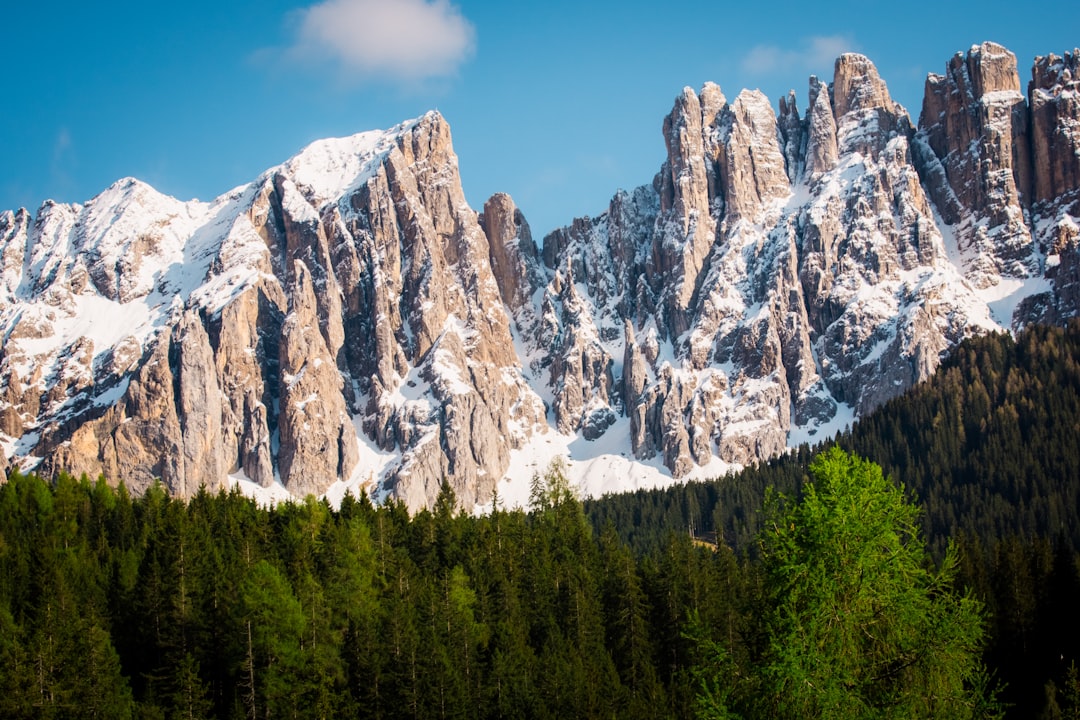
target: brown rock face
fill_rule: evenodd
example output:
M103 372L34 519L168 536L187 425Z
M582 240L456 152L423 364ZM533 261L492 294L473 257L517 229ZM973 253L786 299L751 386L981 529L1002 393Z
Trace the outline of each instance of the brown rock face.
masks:
M540 255L526 220L509 195L498 192L486 202L479 221L488 241L491 269L499 288L500 294L506 306L514 312L531 302L532 294L545 283L540 268Z
M885 84L872 62L863 55L849 53L840 56L835 63L834 80L832 86L832 102L837 125L838 150L841 155L859 154L877 161L882 153L889 152L888 143L898 135L908 136L913 132L906 112L892 101Z
M85 473L92 477L102 473L111 478L122 477L127 485L135 491L141 491L158 479L175 492L183 488L183 434L176 411L173 392L174 377L169 360L170 343L168 335L162 332L134 376L121 382L117 389L123 390L123 401L104 409L93 407L91 417L77 424L44 427L43 441L39 448L45 458L43 470L51 474L65 469L77 476Z
M663 128L669 156L658 182L659 215L640 214L615 222L616 201L608 215L594 222L573 224L564 235L556 232L545 241L545 256L551 256L560 267L591 267L594 263L583 258L610 255L626 259L628 246L648 251L643 278L632 262L605 268L627 288L636 288L632 301L638 312L622 312L623 328L601 328L593 357L614 356L614 341L622 340L623 377L619 385L630 421L632 451L641 460L658 454L677 477L716 455L741 463L758 450L766 454L784 446L787 434L771 420L787 416L791 401L786 389L761 393L756 380L782 372L778 336L765 325L752 337L739 331L740 311L757 288L742 288L738 279L749 256L772 253L770 249L751 250L757 237L755 223L775 223L779 209L791 194L790 175L802 167L803 128L793 103L779 126L766 99L759 93L744 92L729 106L715 85L707 85L698 97L684 90ZM746 345L736 363L748 362L747 372L734 379L709 367L731 354L740 336ZM704 237L684 234L705 227L718 236L694 254L694 241ZM675 344L679 334L686 338L673 349L683 360L683 369L664 359L663 345ZM768 440L756 429L751 440L739 429L769 422ZM766 406L757 411L739 405L749 395ZM671 292L676 282L695 277L693 293L683 281L680 293ZM624 320L636 317L645 334L639 341L634 326ZM576 394L589 374L573 373ZM591 299L603 306L607 301L588 284ZM594 390L606 392L611 383L594 379ZM553 362L553 382L562 381L561 367ZM657 315L640 312L655 305ZM610 229L614 224L620 231L613 239Z
M1080 306L1080 81L1080 48L1059 56L1036 57L1028 90L1032 154L1033 216L1038 233L1035 241L1045 254L1045 275L1053 281L1054 291L1031 299L1025 309L1029 321L1061 322L1078 314Z
M514 348L506 307L523 307L540 284L537 253L523 218L505 195L490 202L487 214L502 236L494 249L463 197L447 123L434 113L392 131L317 143L245 188L206 204L176 202L135 181L122 181L84 206L46 205L33 226L25 212L0 215L0 291L24 306L2 317L16 339L0 359L0 378L7 402L0 419L8 436L24 435L47 468L106 475L139 490L157 478L178 495L222 487L233 472L266 487L278 481L295 496L323 493L335 482L375 477L376 468L361 467L357 423L379 447L399 453L400 461L383 470L384 490L418 508L432 501L444 476L466 506L487 500L509 461L509 451L543 421L544 405L526 385ZM73 323L89 324L92 333L43 362L22 344L58 336ZM132 317L131 336L122 337L90 315L87 306ZM55 251L70 245L78 250L74 256ZM13 296L30 286L29 298Z
M225 458L221 441L223 416L222 395L212 349L201 319L196 311L188 311L184 315L178 328L175 342L177 374L177 407L183 451L183 471L177 479L181 496L192 495L201 485L215 491L219 486L230 468Z
M889 111L893 110L893 103L884 82L880 77L875 66L866 56L848 52L837 59L834 68L833 97L835 114L838 119L852 112L859 112L881 108Z
M810 104L807 119L807 144L805 164L806 172L811 179L832 169L836 164L838 157L836 122L831 104L828 86L823 82L819 82L816 77L812 77L810 83Z
M1074 196L1080 188L1080 126L1080 49L1075 49L1061 57L1054 55L1036 58L1028 90L1031 113L1032 139L1034 170L1034 201L1040 203L1053 203L1065 196ZM1080 215L1080 208L1074 204L1071 215Z
M961 226L955 232L960 249L973 248L980 262L969 266L968 278L979 287L988 287L1002 273L1024 277L1033 269L1026 264L1031 255L1031 233L1023 215L1030 202L1030 168L1027 107L1020 92L1015 56L999 45L988 42L952 57L945 75L929 75L920 123L920 141L927 143L934 154L925 153L920 167L933 199L947 222Z
M280 394L279 424L280 446L278 461L282 477L287 479L286 488L296 496L322 493L334 480L350 477L357 463L356 436L342 396L343 381L319 328L319 316L310 272L302 261L295 260L292 284L289 289L290 307L283 323L279 350Z
M730 129L722 144L723 150L720 169L725 206L727 210L725 218L729 226L740 219L755 220L764 210L766 205L790 195L791 190L786 168L785 157L778 143L777 122L768 99L759 91L742 91L730 108Z
M402 462L389 474L388 487L413 507L423 506L435 499L442 476L447 476L464 506L486 501L509 463L509 450L525 439L544 415L542 402L530 391L521 374L498 281L492 271L493 251L478 219L465 202L446 124L439 116L429 115L391 151L377 173L351 201L359 228L350 232L364 238L361 258L372 268L362 275L355 302L362 327L355 346L346 349L352 374L368 392L364 428L382 449L402 452ZM493 255L508 262L503 265L507 290L525 290L528 280L509 281L514 253L506 252L507 237ZM526 252L515 257L524 262Z
M121 478L137 491L158 479L181 496L246 478L266 488L280 482L292 494L323 493L338 481L400 499L413 509L431 504L446 477L465 508L488 501L497 482L513 471L512 454L550 426L573 437L574 460L608 455L625 432L623 457L659 461L677 478L767 458L802 440L818 440L927 377L956 343L975 334L1080 315L1080 92L1076 51L1037 59L1025 99L1011 52L988 42L952 57L942 75L930 75L917 130L867 57L841 55L831 85L811 78L804 117L790 93L776 112L759 92L743 91L730 103L716 84L680 93L662 127L666 159L652 183L614 196L605 212L549 233L539 251L522 213L504 193L492 196L479 216L466 205L446 121L433 113L389 131L315 143L291 160L212 203L180 203L135 180L123 179L83 206L46 203L36 214L0 212L0 433L11 462ZM577 467L616 467L620 459Z
M618 405L612 371L612 356L600 341L600 333L592 319L587 305L577 291L571 269L566 267L566 272L557 272L548 289L550 305L560 309L555 324L556 330L550 349L550 383L555 388L554 409L557 428L562 432L571 433L581 430L587 439L594 439L603 433L615 419L614 405Z
M710 143L707 156L702 106L698 96L689 88L684 88L671 113L664 121L663 132L668 158L661 173L660 210L669 229L665 234L664 242L656 247L654 276L663 277L664 296L661 300L666 312L666 321L672 334L677 335L687 330L689 319L688 315L706 259L715 240L715 222L710 209L710 188L717 188L716 151L715 143ZM719 88L710 87L708 113L712 122L707 130L711 136L724 106Z
M712 85L696 97L684 90L663 128L668 157L655 185L660 214L636 224L634 246L650 248L643 275L617 275L623 288L635 288L636 312L621 315L630 322L596 350L622 359L621 389L635 457L645 459L659 455L676 478L717 457L732 463L747 463L782 451L797 428L815 428L835 417L842 404L864 413L932 372L943 352L964 337L992 324L986 317L970 317L961 309L976 301L971 288L953 270L912 155L914 131L904 110L894 103L872 63L861 55L842 55L831 87L812 79L806 119L800 118L793 97L783 100L778 118L760 93L743 92L729 105ZM582 258L624 253L626 232L616 246L607 230L611 217L604 216L549 235L543 252L550 268L589 266ZM589 284L579 306L602 305ZM575 393L581 393L584 375L574 372ZM996 76L988 67L982 87L990 87ZM709 245L700 233L704 227L716 235Z

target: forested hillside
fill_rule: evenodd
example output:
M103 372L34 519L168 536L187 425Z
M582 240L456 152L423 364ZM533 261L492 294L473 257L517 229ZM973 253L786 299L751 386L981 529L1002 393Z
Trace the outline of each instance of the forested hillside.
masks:
M918 511L871 464L834 449L812 465L819 493L800 503L775 501L772 512L779 532L762 539L766 561L753 565L728 551L695 544L687 534L671 534L661 553L636 557L610 527L595 535L558 465L536 482L533 513L496 511L479 518L457 513L447 485L434 509L410 518L401 505L376 506L349 498L337 512L315 499L266 510L236 493L172 499L157 487L136 500L104 483L61 476L52 488L38 477L13 475L0 491L0 715L6 718L349 718L495 718L728 717L734 708L749 717L828 717L835 706L901 716L947 710L954 717L993 717L996 705L979 657L983 644L982 603L955 592L955 564L929 567L913 523ZM843 618L837 633L819 622L821 614ZM800 681L808 672L821 691L807 691Z
M960 543L962 580L990 609L989 663L1007 685L1003 698L1024 708L1042 707L1049 677L1063 683L1071 660L1080 657L1080 571L1077 564L1080 542L1080 341L1080 321L1063 328L1032 326L1014 338L1004 333L964 341L929 381L887 404L835 439L839 445L877 463L924 508L922 526L933 555L941 559L950 540ZM687 532L734 547L737 553L755 558L766 487L796 495L805 479L809 458L822 447L806 448L717 481L588 501L586 507L595 527L614 526L637 553L656 552L669 532Z
M636 557L610 531L594 536L578 502L555 485L534 515L497 510L481 519L454 512L452 495L445 491L434 511L410 517L399 504L380 507L347 498L338 512L316 500L266 509L237 494L198 494L189 501L172 499L158 487L135 499L104 484L60 477L53 488L38 478L13 475L0 494L0 717L318 718L377 717L686 717L692 715L694 644L686 637L691 617L704 634L740 638L747 620L741 609L754 574L743 574L733 555L696 547L687 535L672 536L663 553L647 560Z
M949 539L960 534L975 536L986 546L1008 537L1063 539L1073 551L1080 547L1080 380L1080 321L1063 328L1033 325L1014 340L1008 333L965 340L929 381L884 406L835 439L838 444L881 465L887 474L902 484L925 509L923 527L932 549L940 557ZM670 531L689 531L703 536L719 528L721 540L738 551L752 553L765 487L795 492L805 478L807 462L817 447L800 450L712 483L693 483L668 489L613 496L585 503L596 527L611 522L638 551L648 551Z
M964 690L961 715L993 714L993 685L1011 717L1071 717L1079 713L1080 585L1077 521L1080 325L970 341L919 391L889 404L838 440L906 485L899 495L859 461L844 503L829 500L826 485L799 501L808 478L821 482L845 455L805 448L780 460L710 483L581 503L558 465L536 481L531 512L498 509L480 518L460 513L447 485L434 509L410 516L402 505L347 498L338 511L315 499L269 509L237 494L200 492L185 502L154 487L137 499L105 482L61 475L53 482L14 473L0 489L0 717L198 717L650 717L822 715L821 698L791 695L791 679L824 666L842 668L852 680L828 685L835 706L918 707L924 696ZM904 566L868 564L870 573L894 567L908 583L889 573L869 584L847 571L883 547L844 557L852 524L903 542ZM814 607L843 608L846 641L816 626ZM830 651L813 667L785 649L800 643ZM889 622L886 645L859 640L885 631L876 614L891 607L906 620ZM935 637L956 661L941 670L925 650ZM805 573L821 573L822 582L790 585ZM964 659L980 652L990 676ZM867 509L833 518L831 507ZM930 685L947 676L962 683ZM884 512L899 524L877 523Z

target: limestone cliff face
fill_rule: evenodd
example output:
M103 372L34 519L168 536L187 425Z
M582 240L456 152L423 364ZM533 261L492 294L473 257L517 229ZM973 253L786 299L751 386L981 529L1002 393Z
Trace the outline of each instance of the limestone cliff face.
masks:
M445 477L464 506L487 502L500 479L528 480L527 446L573 437L573 462L613 453L664 468L674 478L770 457L799 441L820 438L928 376L956 343L972 334L1064 319L1080 314L1080 51L1036 58L1025 97L1013 54L986 42L956 55L927 80L919 125L895 102L871 60L855 53L837 58L831 83L811 77L804 113L793 91L775 109L759 91L741 91L730 101L716 84L681 91L660 127L667 156L651 184L617 193L599 216L578 218L536 243L523 213L505 193L492 196L479 214L466 204L446 120L434 112L388 131L314 143L294 158L209 203L176 201L133 179L122 180L82 206L46 203L36 212L0 212L0 439L6 463L120 478L137 491L158 479L179 496L245 482L298 495L361 487L419 508L432 503Z
M625 248L642 248L646 265L612 273L623 290L622 331L593 350L593 355L622 359L620 389L636 458L660 457L676 478L717 457L739 464L767 457L846 414L863 414L929 375L952 346L970 334L1078 313L1075 205L1075 54L1036 60L1028 102L1021 93L1014 55L987 42L951 59L946 74L929 76L920 127L894 102L871 60L851 53L837 60L831 85L811 77L806 117L800 117L794 94L782 99L778 116L761 95L744 91L730 104L715 85L681 93L662 127L668 156L655 184L636 193L658 195L659 214L643 217L613 243L609 215L576 223L545 238L544 255L552 268L591 265L587 258L626 254ZM586 284L578 306L607 307L605 296ZM1040 282L1053 282L1054 293L1039 293ZM1016 304L1015 318L998 310ZM575 377L575 394L587 393Z
M718 87L711 84L702 90L704 104L690 88L684 88L671 113L664 121L663 128L668 160L661 172L660 210L665 229L663 241L654 245L652 276L662 279L663 293L659 299L664 312L661 320L672 334L680 334L688 328L689 313L708 254L715 241L715 222L710 206L710 189L716 190L721 149L713 142L706 148L705 127L712 133L726 102Z
M1028 88L1032 158L1032 219L1036 243L1044 256L1043 267L1046 277L1052 281L1052 290L1032 298L1021 307L1031 320L1059 322L1075 315L1080 304L1080 49L1074 49L1060 57L1053 55L1036 58Z
M1080 156L1076 153L1080 145L1076 122L1080 114L1080 49L1075 49L1061 57L1052 54L1035 60L1028 89L1031 117L1033 154L1033 201L1037 203L1052 203L1059 200L1065 195L1074 202L1076 190L1080 185ZM1070 209L1076 215L1076 205Z
M539 251L533 239L531 230L523 214L516 206L510 196L504 193L497 193L486 202L479 221L487 239L490 256L490 264L502 298L507 308L514 313L532 302L533 293L545 283Z
M1031 266L1031 232L1025 217L1031 202L1031 167L1027 105L1021 92L1015 56L999 45L986 43L954 56L948 65L946 75L929 75L920 123L920 141L928 144L932 154L924 151L922 169L935 204L941 209L943 219L952 226L960 250L971 249L973 262L966 269L968 278L979 287L986 288L1002 275L1025 277L1039 269Z
M398 456L371 491L396 495L415 508L428 503L446 476L464 503L484 502L507 469L509 450L543 420L544 406L523 380L502 293L519 306L529 300L529 274L519 264L538 257L530 239L491 251L476 214L464 202L447 124L435 113L389 131L315 143L294 159L212 203L179 203L136 181L123 180L84 206L45 205L33 221L25 211L0 215L2 322L16 342L7 343L0 366L8 454L24 465L38 460L46 472L62 469L122 479L137 491L157 479L180 496L223 487L230 475L266 486L279 482L293 495L322 494L335 482L378 480L374 469L359 462L365 442Z

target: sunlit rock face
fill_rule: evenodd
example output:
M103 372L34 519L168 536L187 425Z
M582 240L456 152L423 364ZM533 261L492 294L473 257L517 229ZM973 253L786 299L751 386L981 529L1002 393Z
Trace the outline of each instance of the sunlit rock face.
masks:
M930 375L954 344L973 334L1044 320L1058 322L1077 314L1080 271L1077 261L1076 53L1036 59L1027 98L1022 93L1014 55L994 43L984 43L950 59L943 75L929 76L919 126L893 99L870 59L852 53L837 58L832 84L811 77L805 115L800 115L794 92L781 100L778 115L760 94L743 91L730 103L716 85L681 92L662 127L668 158L652 184L617 196L607 214L575 222L545 239L544 260L553 269L589 267L594 277L576 281L575 306L594 308L581 324L599 329L591 356L611 358L623 413L630 418L630 447L637 458L660 457L676 478L715 457L741 464L771 456L843 413L863 414ZM595 385L591 397L606 398L606 379ZM630 196L645 212L624 213ZM574 397L590 394L575 376Z
M522 209L500 192L476 212L466 204L447 122L435 112L386 131L320 141L251 182L209 202L175 200L134 179L123 179L86 203L0 213L0 436L6 464L119 478L137 492L158 480L180 497L241 481L294 494L322 494L341 484L401 500L414 509L431 505L445 478L465 508L489 501L498 482L537 470L515 458L538 437L576 437L579 454L601 446L680 479L717 460L740 465L763 459L877 406L927 377L956 343L973 334L1074 317L1080 306L1080 107L1077 51L1037 58L1025 94L1012 53L986 42L956 55L928 78L918 124L894 100L870 59L853 53L837 58L831 83L811 77L803 113L794 91L774 106L757 90L726 96L716 84L681 91L659 129L667 157L651 183L615 195L600 215L575 219L536 243Z
M506 243L495 254L462 192L448 124L433 113L392 130L315 143L281 166L209 203L175 201L134 180L124 180L82 206L44 205L34 220L25 211L0 215L4 326L9 335L0 366L8 456L25 465L39 458L44 468L120 478L137 491L158 479L178 495L222 488L231 474L267 486L279 482L293 495L319 494L364 472L358 451L365 443L400 456L384 479L385 489L415 507L426 505L446 476L464 503L484 502L507 469L510 450L544 420L544 406L523 380L493 262L498 257L504 283L529 273L508 265Z

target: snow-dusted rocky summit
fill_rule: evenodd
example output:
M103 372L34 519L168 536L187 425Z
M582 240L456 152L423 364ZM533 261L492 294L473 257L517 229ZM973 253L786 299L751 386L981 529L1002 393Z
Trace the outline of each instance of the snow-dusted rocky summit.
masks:
M42 458L45 471L102 472L139 489L158 478L179 495L224 486L230 474L267 487L278 481L294 495L325 492L335 481L362 482L371 477L359 454L371 444L400 454L386 482L414 508L434 497L443 475L451 479L465 504L486 499L507 468L509 450L544 420L544 407L522 377L485 236L463 196L447 123L432 113L391 130L317 142L289 161L210 203L180 203L135 180L123 180L81 207L47 203L33 219L24 211L0 215L0 299L4 332L0 423L9 456Z
M595 435L621 414L629 415L631 448L639 460L658 455L677 478L715 457L737 464L768 457L850 412L864 413L930 375L950 348L968 335L1040 321L1059 322L1080 312L1080 87L1077 82L1080 51L1036 59L1027 99L1021 93L1015 57L999 45L986 43L954 56L943 76L930 75L918 129L894 101L869 59L852 53L838 58L831 86L811 77L808 110L800 116L794 93L780 100L778 117L762 93L744 90L730 102L716 85L684 90L663 125L668 158L652 185L616 195L606 214L579 220L544 240L543 261L554 277L544 291L542 321L534 331L529 317L518 322L535 349L534 372L549 363L558 428Z
M929 375L952 345L972 333L1075 316L1080 309L1080 99L1076 53L1037 59L1025 99L1011 53L989 42L952 59L944 76L930 76L918 129L894 102L870 61L855 54L839 58L831 86L812 78L805 116L789 95L776 115L764 95L746 90L730 103L715 85L683 92L663 126L668 158L652 185L616 195L606 213L553 232L538 249L520 212L506 194L492 197L479 215L464 200L448 126L436 112L391 130L314 143L291 160L210 203L178 202L135 180L122 180L83 206L47 203L37 212L0 213L0 437L9 462L109 476L139 490L158 477L180 496L240 479L302 495L369 483L417 508L432 501L444 476L465 505L487 502L500 479L533 472L520 459L541 438L570 449L571 461L593 473L625 472L628 461L599 463L596 456L613 450L677 477L769 456L855 412L863 413Z

